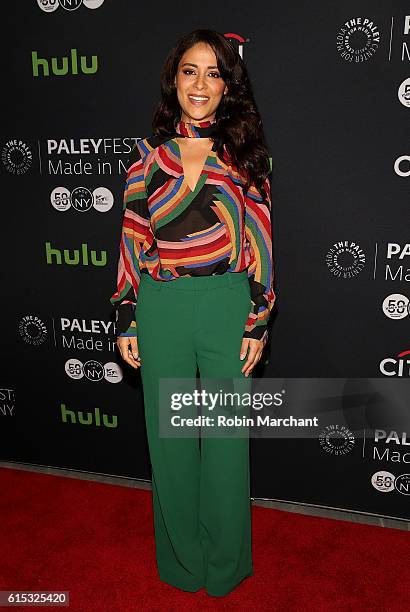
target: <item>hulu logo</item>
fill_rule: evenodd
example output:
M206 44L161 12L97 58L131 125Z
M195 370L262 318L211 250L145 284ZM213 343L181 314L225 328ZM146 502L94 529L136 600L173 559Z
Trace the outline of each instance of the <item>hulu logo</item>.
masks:
M51 71L56 76L64 76L68 74L77 75L81 72L84 74L93 74L97 72L98 66L98 58L96 55L92 55L90 64L88 66L87 57L82 55L78 57L76 48L70 50L70 57L64 56L61 58L51 57ZM33 76L36 77L40 76L40 67L42 70L42 76L50 76L50 69L49 60L38 57L37 51L32 51L32 64Z
M76 266L81 265L86 266L91 265L101 267L107 266L107 256L106 251L101 251L98 259L97 253L94 249L89 252L87 243L82 243L81 249L62 249L52 248L50 241L45 243L46 251L46 258L47 264L51 264L55 263L61 266L63 262L68 265Z
M92 412L75 411L68 409L64 403L60 403L61 413L61 419L63 423L69 423L76 425L78 424L83 425L93 425L97 427L118 428L118 419L116 415L110 415L104 414L100 415L100 411L98 407Z

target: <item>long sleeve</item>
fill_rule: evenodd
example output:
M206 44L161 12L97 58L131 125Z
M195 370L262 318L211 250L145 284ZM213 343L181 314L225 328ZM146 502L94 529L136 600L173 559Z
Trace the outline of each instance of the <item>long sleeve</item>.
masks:
M249 260L248 271L248 277L252 302L252 307L245 325L244 338L252 338L261 340L265 343L267 339L267 323L276 298L273 288L274 272L274 266L272 254L271 194L270 175L265 180L264 185L267 195L267 200L263 199L257 189L252 185L245 195L245 235Z
M143 245L150 228L150 224L143 164L139 147L135 145L131 152L123 196L123 217L119 250L117 278L117 289L110 299L111 304L116 307L116 320L117 336L124 336L128 337L137 335L137 327L135 317L135 310L141 271L141 264L143 260Z

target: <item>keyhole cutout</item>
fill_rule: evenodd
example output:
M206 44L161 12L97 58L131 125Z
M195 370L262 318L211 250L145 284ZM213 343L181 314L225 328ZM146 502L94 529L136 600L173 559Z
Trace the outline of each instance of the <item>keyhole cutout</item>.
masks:
M208 139L203 139L207 141L205 146L201 143L190 143L186 145L180 145L177 139L175 139L178 146L184 181L191 192L195 191L203 173L207 161L212 149L213 142Z

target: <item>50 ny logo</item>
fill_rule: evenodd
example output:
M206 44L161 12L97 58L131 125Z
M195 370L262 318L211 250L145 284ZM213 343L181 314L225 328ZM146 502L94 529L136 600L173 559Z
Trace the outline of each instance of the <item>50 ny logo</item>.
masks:
M47 13L55 12L60 6L67 11L73 11L78 9L82 5L90 9L97 9L103 4L104 0L37 0L38 5L40 9Z

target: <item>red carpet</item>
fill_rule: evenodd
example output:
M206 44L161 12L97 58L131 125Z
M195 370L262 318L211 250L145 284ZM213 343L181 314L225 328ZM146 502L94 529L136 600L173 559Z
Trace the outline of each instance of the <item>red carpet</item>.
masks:
M209 597L204 590L192 594L181 591L160 581L156 572L150 491L17 470L0 468L1 499L0 504L0 590L65 590L70 592L70 606L62 609L78 612L180 611L193 609L212 610L329 611L409 611L408 586L410 581L409 534L400 530L354 524L347 522L305 516L257 507L252 508L254 576L247 578L230 594L222 598ZM12 609L28 610L33 608L20 607ZM51 610L40 606L39 610Z

